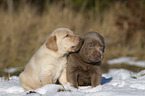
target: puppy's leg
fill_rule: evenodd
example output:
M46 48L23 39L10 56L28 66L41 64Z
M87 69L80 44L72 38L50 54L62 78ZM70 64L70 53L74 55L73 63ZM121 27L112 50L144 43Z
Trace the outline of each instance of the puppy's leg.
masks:
M52 84L52 80L51 79L52 75L51 72L47 71L42 71L42 73L41 71L39 75L40 81L42 85L43 86L47 84Z
M94 87L98 86L100 83L101 85L102 75L101 73L93 73L91 76L91 86Z
M66 68L65 68L62 73L59 79L59 82L63 85L67 84L66 73Z
M53 73L52 76L52 83L55 84L60 77L62 73L63 69L59 68L56 68Z
M61 57L63 58L59 58L58 63L57 65L56 63L57 67L56 65L54 71L53 69L52 79L52 83L56 83L57 81L61 76L62 75L64 74L65 78L66 77L64 73L63 74L63 70L66 74L66 70L65 72L66 68L67 58L65 57ZM59 66L58 67L58 65L59 65Z
M60 77L63 70L59 69L55 69L52 75L52 79L51 77L52 81L52 83L55 84Z
M48 75L43 75L43 77L41 77L41 82L43 86L48 84L52 84L51 78L51 74L50 76L48 72Z
M77 82L78 73L76 72L68 72L67 75L68 80L72 85L73 87L78 88L78 80Z
M39 77L40 81L42 83L42 87L43 86L47 84L52 84L52 78L54 67L53 65L50 65L46 67L43 65L44 66L40 66L40 70L41 69L39 73Z

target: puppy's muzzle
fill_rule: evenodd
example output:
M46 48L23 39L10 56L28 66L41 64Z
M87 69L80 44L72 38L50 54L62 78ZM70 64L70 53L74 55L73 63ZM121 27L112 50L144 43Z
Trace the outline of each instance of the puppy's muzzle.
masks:
M99 61L103 60L103 53L102 55L99 51L99 53L97 53L97 60Z

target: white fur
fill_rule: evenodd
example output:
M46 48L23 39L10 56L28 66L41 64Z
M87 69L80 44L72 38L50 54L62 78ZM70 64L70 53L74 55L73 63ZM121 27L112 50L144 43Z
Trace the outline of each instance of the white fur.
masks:
M56 41L58 49L57 51L51 50L47 48L46 44L47 40L46 41L32 57L28 63L27 64L24 70L20 75L20 81L22 85L25 90L34 90L43 86L47 84L57 83L55 82L59 79L60 79L60 83L64 84L67 83L66 78L66 74L65 69L67 61L67 54L71 51L73 51L71 47L74 46L76 46L79 42L79 37L74 35L72 31L66 28L59 28L55 30L54 31L48 38L49 39L50 37L55 35L57 39ZM69 37L65 37L66 34L68 34L71 36ZM61 75L61 79L60 77Z

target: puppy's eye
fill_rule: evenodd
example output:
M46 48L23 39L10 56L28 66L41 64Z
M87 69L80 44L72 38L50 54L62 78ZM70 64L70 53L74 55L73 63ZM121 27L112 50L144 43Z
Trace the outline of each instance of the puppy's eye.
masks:
M65 34L65 37L69 37L68 33L66 36Z
M95 45L92 44L90 44L89 47L91 48Z

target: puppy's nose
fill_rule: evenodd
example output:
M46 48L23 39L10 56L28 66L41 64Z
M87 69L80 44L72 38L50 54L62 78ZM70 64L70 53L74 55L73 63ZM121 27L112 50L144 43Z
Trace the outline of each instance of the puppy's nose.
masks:
M102 56L98 53L97 52L97 57L101 57Z

